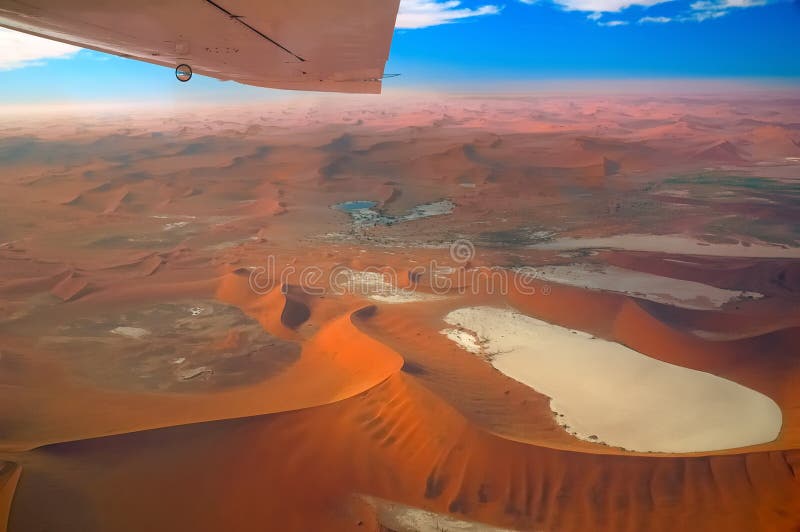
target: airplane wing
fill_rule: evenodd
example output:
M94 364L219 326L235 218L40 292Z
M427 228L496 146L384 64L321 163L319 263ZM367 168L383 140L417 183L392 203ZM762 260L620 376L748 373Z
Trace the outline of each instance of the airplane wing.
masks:
M379 93L400 0L0 0L0 26L102 52L171 67L187 63L195 73L251 85L284 89L362 93Z

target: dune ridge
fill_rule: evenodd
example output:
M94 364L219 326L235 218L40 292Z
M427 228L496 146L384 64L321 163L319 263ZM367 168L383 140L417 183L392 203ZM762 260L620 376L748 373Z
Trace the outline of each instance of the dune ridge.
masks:
M16 489L21 473L22 468L17 463L0 461L0 532L7 532L7 528L13 500Z
M787 93L727 92L723 93L622 95L570 94L403 94L369 102L359 99L273 101L226 107L131 108L54 111L11 114L0 127L0 343L0 460L23 471L14 493L7 529L93 532L157 530L380 530L399 528L397 511L446 526L554 531L795 530L800 522L800 357L798 186L800 105ZM463 328L452 333L480 354L466 351L438 331L454 327L443 319L460 308L503 307L566 330L581 341L627 346L660 367L666 364L717 376L775 401L783 424L775 440L737 448L689 453L633 452L572 436L552 413L550 397L496 370L482 340ZM561 284L555 275L531 281L535 292L498 284L497 277L530 265L554 274L566 264L594 264L606 277ZM367 289L338 291L300 276L305 269L327 273L347 268ZM358 199L374 203L372 223L358 224L338 207Z
M611 457L545 449L504 440L477 429L408 376L397 374L369 391L331 405L289 413L179 427L50 446L35 451L30 459L28 482L20 488L10 531L58 521L61 530L79 530L88 516L79 506L55 502L49 514L36 511L36 500L55 493L39 473L43 467L59 476L72 492L88 498L94 519L108 530L139 530L155 520L173 530L215 530L224 525L239 530L258 530L265 521L285 529L355 530L359 523L378 525L376 516L354 508L350 501L353 494L366 493L413 507L506 528L561 530L631 530L786 529L800 517L798 467L800 460L796 451L757 453L718 457L682 458ZM148 490L153 473L166 467L175 487L166 495ZM133 495L121 500L108 487L122 474ZM312 513L286 502L300 498L318 510ZM213 500L214 512L197 512L190 509L206 506ZM89 468L79 475L72 469L77 461ZM225 480L234 479L241 490L230 491ZM396 464L404 464L404 476L394 474ZM263 496L279 486L281 497ZM221 465L197 469L197 462ZM310 478L314 478L314 491L308 491ZM136 511L146 505L152 512Z
M160 393L144 394L120 390L87 387L73 379L58 363L41 361L22 364L19 380L27 386L4 403L0 413L8 419L23 420L34 404L39 413L35 417L38 423L26 423L7 435L0 448L7 450L23 450L58 441L68 441L191 423L300 409L342 400L372 387L399 371L403 364L402 356L359 331L352 322L353 316L364 305L357 305L348 311L328 310L325 324L312 332L304 343L298 360L279 373L257 384L206 394L167 395ZM283 295L279 289L242 309L252 315L270 332L289 339L296 339L297 332L280 321L285 311ZM229 300L233 291L223 280L219 288ZM73 397L70 402L58 401L61 393ZM93 412L92 418L82 415L88 408ZM119 412L126 412L124 419L120 420Z

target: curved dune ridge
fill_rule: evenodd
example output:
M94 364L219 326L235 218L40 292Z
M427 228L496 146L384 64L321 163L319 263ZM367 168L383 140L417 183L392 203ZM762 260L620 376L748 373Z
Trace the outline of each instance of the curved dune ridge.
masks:
M782 413L777 404L767 396L726 379L651 358L617 343L596 338L586 333L561 327L506 309L490 307L470 307L451 311L444 320L458 329L447 329L442 332L469 351L485 354L493 366L503 373L551 397L551 407L561 425L578 438L636 451L677 453L721 450L769 442L777 438L782 425Z
M0 416L5 422L5 435L0 444L0 451L18 452L47 444L201 422L302 409L343 400L373 387L400 371L404 361L399 354L359 331L352 322L352 317L363 305L348 310L337 306L318 312L323 325L305 332L305 336L288 326L301 320L308 312L290 286L284 295L280 286L268 294L239 299L240 308L276 336L303 340L299 358L260 380L226 388L210 389L203 393L168 394L166 390L154 392L121 387L100 387L86 379L73 379L76 368L63 358L28 360L21 356L11 357L21 350L22 345L4 345L3 359L7 361L19 360L16 376L10 381L15 393L6 395L0 405ZM241 342L251 346L254 337L239 338L222 329L214 336L203 326L203 331L213 344L208 348L220 356L221 363L231 364L232 343ZM109 337L137 345L149 336L140 329L124 328L105 332ZM220 299L237 299L236 282L247 282L234 275L220 285ZM286 311L286 299L297 298L296 307ZM74 316L84 318L96 315L92 313L85 316L73 309ZM282 342L271 342L268 355ZM131 310L117 302L115 310ZM193 379L197 374L183 373L184 378ZM164 342L162 350L174 347ZM180 368L176 363L175 368L180 377Z
M34 530L135 532L154 529L196 532L286 530L392 530L392 519L349 504L355 494L367 495L433 513L450 515L454 519L438 521L454 530L456 521L473 521L516 530L670 531L743 530L793 530L800 515L799 455L797 451L748 453L728 456L676 457L610 456L555 450L510 441L480 430L414 378L401 373L364 392L340 402L292 412L168 428L48 446L33 451L27 457L25 482L18 487L9 529L14 532ZM120 497L119 478L124 478L128 496ZM48 501L48 512L42 512L42 500Z
M16 488L21 472L21 467L11 462L0 461L0 532L6 532L13 499Z

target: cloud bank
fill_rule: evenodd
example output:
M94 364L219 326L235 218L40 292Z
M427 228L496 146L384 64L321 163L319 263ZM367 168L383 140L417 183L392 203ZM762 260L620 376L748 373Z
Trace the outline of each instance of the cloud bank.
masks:
M4 28L0 28L0 71L12 70L32 66L42 66L45 60L52 59L62 59L71 57L79 52L81 48L11 30Z
M671 22L702 22L723 17L733 10L767 5L774 0L695 0L676 13L670 16L642 16L637 19L626 20L622 19L608 20L601 20L605 14L624 15L627 9L635 6L646 9L657 5L670 3L674 0L550 0L551 3L565 11L574 11L588 13L587 18L602 26L610 27L627 25L632 22L637 22L641 24L663 24ZM539 2L539 0L518 0L522 3L530 5Z
M396 28L403 29L417 29L446 24L473 17L496 14L500 12L500 7L493 5L484 5L473 9L461 6L460 0L448 0L444 1L430 0L401 0L399 11L396 23Z
M564 9L570 11L583 11L597 13L614 12L618 12L632 6L637 6L648 7L665 2L670 0L555 0L555 3Z

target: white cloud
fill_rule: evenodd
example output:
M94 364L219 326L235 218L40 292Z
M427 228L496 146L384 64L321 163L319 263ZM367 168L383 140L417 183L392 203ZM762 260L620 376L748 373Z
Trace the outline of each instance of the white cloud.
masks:
M648 7L672 0L554 0L556 4L569 11L584 11L598 13L618 12L632 6L637 6Z
M641 24L646 23L657 23L661 24L671 22L673 19L669 17L661 16L655 16L657 17L650 16L646 16L639 19L637 22Z
M493 5L484 5L473 9L462 7L460 0L448 0L444 1L430 0L401 0L399 11L397 18L396 27L403 29L416 29L445 24L472 17L496 14L500 12L500 7Z
M691 4L691 9L697 11L708 11L727 10L731 8L741 8L762 6L766 4L766 0L700 0Z
M660 24L672 22L698 22L723 17L733 9L754 7L766 5L774 0L694 0L688 10L673 16L648 16L640 17L637 22L641 24L649 23ZM620 13L634 6L646 8L673 1L671 0L550 0L556 5L567 11L577 11L589 13L586 17L601 26L620 26L630 24L632 20L622 20L600 21L604 14L611 13ZM519 0L524 3L533 3L538 0Z
M17 69L32 66L42 66L45 59L60 59L72 57L79 52L81 48L11 30L4 28L0 28L0 71Z
M706 20L719 18L725 16L733 9L755 7L762 6L767 4L767 0L699 0L689 5L692 11L682 20L689 21L701 22Z
M680 21L688 21L701 22L706 20L719 18L724 16L729 12L722 10L718 11L697 11L683 17Z

